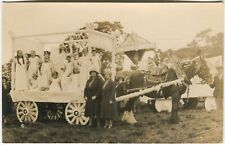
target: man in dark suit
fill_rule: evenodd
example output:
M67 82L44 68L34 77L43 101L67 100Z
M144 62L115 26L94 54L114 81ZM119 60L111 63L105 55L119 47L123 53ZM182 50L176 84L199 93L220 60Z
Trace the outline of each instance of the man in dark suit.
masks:
M216 67L217 69L217 74L215 75L213 83L210 86L213 88L215 88L213 94L214 98L215 97L217 108L217 118L220 119L223 117L223 66L218 66Z

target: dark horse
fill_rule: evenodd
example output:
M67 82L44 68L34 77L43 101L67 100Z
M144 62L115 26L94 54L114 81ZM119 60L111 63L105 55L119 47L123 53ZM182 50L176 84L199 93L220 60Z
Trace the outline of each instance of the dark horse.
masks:
M163 87L159 90L150 92L144 95L147 96L151 98L166 98L171 97L172 99L172 108L171 117L170 119L171 123L179 123L178 110L178 106L181 96L181 95L185 93L187 88L188 88L188 85L182 81L183 82L179 84L181 85L172 85ZM203 80L207 82L211 82L212 77L210 73L209 67L207 65L205 58L201 56L200 56L193 59L182 64L183 71L185 72L188 79L192 80L190 79L197 75L198 76ZM178 79L178 78L174 69L168 69L165 73L158 76L156 76L165 82L163 83L173 81ZM152 83L151 80L147 79L149 76L148 74L146 75L143 74L142 77L145 78L145 88L148 88L161 83L163 81L156 83ZM125 108L126 111L131 112L135 101L139 98L137 97L129 100L126 105ZM139 80L142 78L136 78Z

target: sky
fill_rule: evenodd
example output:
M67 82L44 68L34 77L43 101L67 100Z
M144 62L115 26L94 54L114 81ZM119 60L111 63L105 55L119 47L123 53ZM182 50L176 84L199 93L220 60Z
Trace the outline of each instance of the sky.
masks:
M216 33L219 32L223 32L224 28L223 24L224 19L223 10L223 4L219 3L172 3L168 4L164 3L107 3L25 3L4 3L3 6L2 16L3 40L2 63L8 62L12 55L12 44L9 31L13 32L17 36L44 33L50 33L68 31L75 31L86 24L87 22L100 21L120 21L126 32L134 32L152 42L156 43L157 48L164 50L171 49L178 49L186 46L194 37L197 33L205 29L210 28Z

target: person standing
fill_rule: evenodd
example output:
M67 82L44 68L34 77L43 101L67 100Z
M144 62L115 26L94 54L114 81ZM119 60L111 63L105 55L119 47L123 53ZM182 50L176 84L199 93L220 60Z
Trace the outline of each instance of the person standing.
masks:
M73 63L71 59L71 57L69 54L66 58L66 62L64 68L64 72L61 78L61 83L62 91L70 91L69 88L70 90L69 86L71 82L71 75L73 71Z
M19 91L23 90L27 90L28 88L28 84L27 69L26 70L27 66L26 60L23 54L22 50L18 50L17 53L17 55L15 59L15 71L16 69L15 74L15 90Z
M222 119L223 117L223 66L218 66L216 67L217 71L217 74L216 74L212 83L211 85L210 83L210 87L213 88L215 88L213 94L214 98L215 97L217 109L217 114L216 114L218 119Z
M118 81L116 87L116 97L119 97L124 95L127 94L126 90L127 91L125 79L121 76L121 77L118 78ZM119 101L121 102L117 102L117 104L118 112L121 113L122 112L122 108L124 108L126 101Z
M2 79L2 114L3 122L4 124L8 122L7 116L11 113L11 110L12 102L11 98L9 94L11 89L10 86L9 82L8 84L7 82L7 78L3 76Z
M89 74L91 66L90 58L88 54L88 50L86 48L85 50L84 48L82 57L80 57L80 65L81 63L80 71L80 75L81 73L80 78L80 83L81 83L80 85L82 90L84 90L85 86L85 82L87 82L89 76L88 72Z
M93 66L94 67L96 68L99 73L101 68L100 66L101 62L100 61L99 55L96 53L96 49L94 48L92 48L92 50L91 54L92 54L90 59L91 63Z
M56 72L53 72L51 82L49 89L50 92L60 92L61 91L60 80L59 75L58 77L58 72L54 71Z
M51 60L50 59L50 53L49 51L45 51L44 54L44 62L42 64L40 73L41 77L41 85L40 83L41 90L45 90L45 89L49 88L51 78L52 74L54 71L53 64Z
M91 69L90 73L90 77L87 81L86 84L84 91L84 96L86 101L85 112L85 116L89 117L89 126L93 126L93 122L96 121L98 129L99 127L100 129L100 117L99 119L100 111L100 107L101 95L101 91L103 83L102 79L98 76L98 73L96 69Z
M112 128L113 122L114 119L115 121L118 117L117 107L115 98L116 92L116 83L111 79L112 75L111 70L107 69L103 72L105 73L105 78L106 80L102 88L102 93L101 108L101 112L100 114L101 118L105 121L105 125L104 128Z
M33 78L33 75L37 73L38 73L39 66L40 62L40 58L38 58L34 50L32 50L30 54L31 54L31 57L29 58L28 69L28 76L29 82L31 82Z

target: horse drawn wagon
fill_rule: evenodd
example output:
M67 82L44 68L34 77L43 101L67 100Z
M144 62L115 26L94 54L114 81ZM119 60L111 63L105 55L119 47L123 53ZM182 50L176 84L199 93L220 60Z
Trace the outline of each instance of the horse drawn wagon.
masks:
M16 104L16 111L17 117L20 122L34 122L40 117L45 116L51 120L58 120L65 116L65 118L69 124L83 125L87 124L89 118L84 116L85 106L85 100L83 94L85 88L74 88L74 91L56 91L30 90L16 90L16 81L20 80L16 74L16 70L15 66L16 60L12 60L11 81L11 92L10 92L12 100ZM63 43L68 43L76 47L83 49L87 49L89 54L93 47L108 51L112 53L112 63L114 63L114 52L116 44L115 36L104 33L99 32L94 30L91 25L87 26L86 30L81 30L73 32L52 33L46 34L40 34L25 36L16 36L11 33L12 43L12 53L14 57L17 51L21 49L24 53L28 53L32 50L36 51L36 54L42 55L45 50L50 51L52 55L58 53L59 45ZM67 37L73 35L75 39L71 39L63 40ZM54 61L58 62L63 60L56 56ZM112 69L114 69L114 65L112 65ZM73 48L69 46L70 50ZM113 73L113 77L116 75Z
M115 59L116 53L125 53L134 63L138 63L146 51L152 50L156 53L155 45L153 45L146 40L133 34L123 43L117 47L116 36L114 35L110 35L96 31L92 28L88 29L74 32L43 34L24 36L12 36L13 52L12 54L15 55L17 50L21 49L25 52L27 52L31 49L35 49L37 53L42 54L43 50L51 48L51 52L57 51L58 45L61 43L68 42L71 46L71 50L74 44L78 46L82 49L87 48L89 54L93 47L102 49L111 52L112 56L111 67L113 80L116 76ZM20 122L35 122L42 114L47 115L48 119L55 120L61 119L64 115L69 124L77 124L86 125L89 119L84 115L85 109L85 100L83 94L83 87L80 89L74 88L75 91L57 92L34 90L17 90L15 87L15 82L19 79L15 76L16 71L14 67L12 67L11 78L11 95L13 102L17 103L16 113ZM132 115L133 99L135 99L139 96L145 95L151 98L156 98L172 97L172 109L171 118L173 122L178 122L177 105L182 94L186 91L187 87L184 83L184 78L177 78L175 71L174 70L166 71L164 74L156 74L161 76L166 74L167 77L165 81L158 82L153 85L143 85L139 88L131 87L130 90L134 89L136 90L116 98L117 102L129 99L126 107L130 115ZM186 70L189 72L191 68L194 73L189 74L191 79L194 75L198 75L206 80L208 79L206 74L202 74L202 71L208 71L203 58L199 57L190 63ZM141 70L141 75L138 75L138 81L146 79L146 71ZM70 34L75 34L75 39L67 39L63 41L61 40ZM135 54L139 54L138 60L135 58ZM11 66L15 66L15 61L13 61ZM55 57L56 61L60 61L58 57ZM135 119L129 123L136 123ZM146 83L153 82L147 79ZM133 82L135 85L139 83Z

